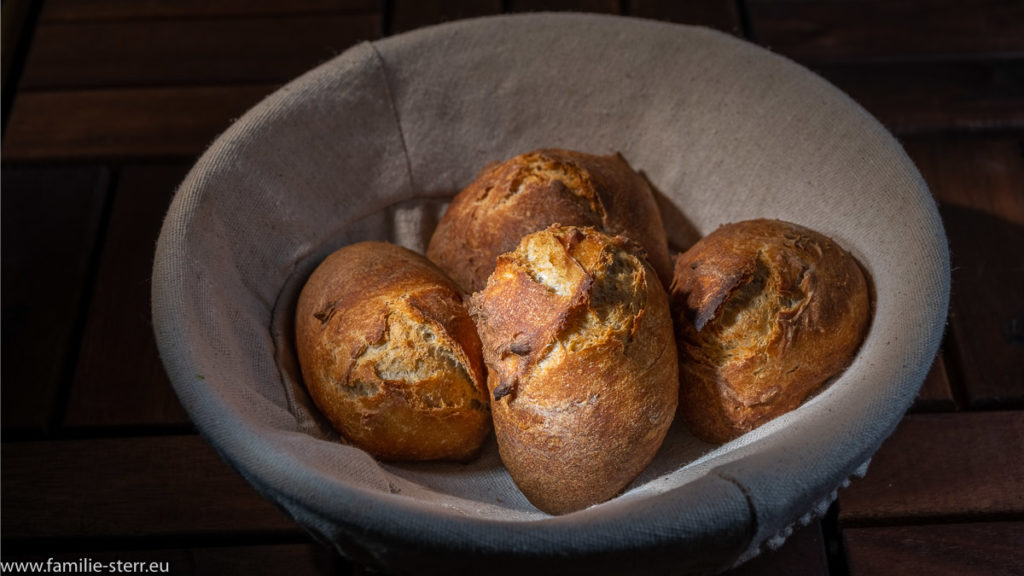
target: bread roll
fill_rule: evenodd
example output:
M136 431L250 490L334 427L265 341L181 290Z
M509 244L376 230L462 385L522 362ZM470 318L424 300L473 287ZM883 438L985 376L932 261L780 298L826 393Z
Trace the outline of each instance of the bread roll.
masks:
M667 295L636 243L589 228L555 227L525 236L515 251L500 256L484 290L472 296L470 308L483 342L495 430L501 457L518 487L537 508L556 515L576 510L613 498L650 463L675 416L678 392L677 361Z
M676 258L671 294L680 356L680 410L695 435L711 442L726 442L800 405L810 394L848 366L866 334L872 314L868 282L856 260L829 238L799 225L773 220L753 220L723 225Z
M438 224L429 244L427 256L448 273L466 293L482 289L494 268L497 257L516 248L522 236L556 224L594 227L609 233L627 236L642 245L666 288L673 272L665 233L654 196L645 179L631 168L621 155L597 156L567 150L543 149L517 156L499 164L490 165L467 187L456 196Z
M464 460L475 456L491 428L480 341L456 286L423 256L393 244L365 242L343 247L324 260L307 281L299 297L296 314L296 344L303 379L314 402L344 438L378 458L389 460Z

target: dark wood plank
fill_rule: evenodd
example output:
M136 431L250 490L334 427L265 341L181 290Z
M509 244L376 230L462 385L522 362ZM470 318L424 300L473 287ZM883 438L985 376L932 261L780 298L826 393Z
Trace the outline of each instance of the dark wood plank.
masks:
M10 74L14 66L16 53L30 29L31 19L31 3L27 0L10 0L2 4L2 20L0 24L2 31L0 35L0 76L3 80L5 86L9 86Z
M907 62L826 65L815 67L816 71L848 94L871 112L892 131L901 134L909 134L950 130L1018 129L1024 127L1024 61L1015 59L1001 61Z
M335 12L367 12L380 11L381 0L297 0L279 1L247 0L220 0L213 2L206 0L46 0L41 16L42 22L163 18L174 17L271 15Z
M546 11L566 11L616 14L620 13L621 8L619 0L509 0L507 9L511 12Z
M20 85L21 90L92 87L276 82L289 80L361 41L380 37L381 18L379 13L284 16L269 18L228 18L137 21L111 21L43 23L37 27Z
M3 88L0 92L0 126L5 127L23 68L25 56L31 45L32 32L38 19L38 9L32 0L9 0L2 3L2 17L0 17L0 82Z
M98 550L81 550L55 553L51 545L41 552L26 553L7 544L4 550L4 560L8 562L51 562L51 572L58 561L62 563L60 573L97 573L101 572L144 573L163 573L179 575L229 575L240 574L258 576L330 575L341 576L352 573L352 566L324 544L304 543L213 547L179 548L129 549L122 551ZM31 569L23 563L19 573L30 573ZM36 572L45 570L41 567Z
M501 0L394 0L391 12L390 31L394 33L406 31L425 26L453 20L497 14L501 14L502 4Z
M180 164L128 166L121 171L117 185L84 336L66 413L65 425L71 427L124 426L190 426L190 422L168 381L156 348L150 316L150 280L155 246L164 216L177 186L185 176L188 166Z
M1024 128L1024 59L972 60L927 62L888 62L815 65L811 68L848 94L896 134L910 134L959 130L1007 130Z
M949 240L953 263L950 324L953 356L968 406L974 408L1024 405L1024 249L1024 150L1019 139L1008 138L924 138L907 140L904 145L922 173L938 201Z
M5 167L0 174L2 181L2 291L2 422L5 433L17 430L40 432L48 428L66 369L78 346L75 334L81 318L82 297L88 282L88 274L108 186L108 172L101 167L74 167L26 168Z
M193 157L199 153L236 118L279 86L273 85L223 86L21 93L15 101L4 138L2 153L5 160L72 158L120 158L166 156Z
M1016 0L979 0L967 6L959 0L797 0L748 0L748 8L753 37L760 43L776 51L805 62L924 58L951 55L1000 55L1024 51L1024 4Z
M292 576L296 574L320 574L326 576L342 576L353 573L352 566L332 549L322 544L310 544L302 545L253 546L226 548L200 548L183 551L184 564L191 569L193 574L231 574Z
M912 411L951 411L957 408L956 402L950 384L946 369L946 365L941 352L935 359L930 370L912 407Z
M1024 573L1024 522L981 523L868 528L844 530L844 538L851 576L884 576L888 575L927 574L931 576L962 576L967 575L1016 576Z
M1024 411L938 414L909 414L873 458L865 478L853 482L850 487L839 494L839 521L845 526L906 523L912 521L986 519L1024 514L1024 464L1020 449L1024 444Z
M763 552L753 559L732 570L725 572L721 576L827 576L829 572L822 529L820 522L813 522L807 526L798 528L780 548Z
M698 0L683 2L667 2L660 0L631 0L628 4L630 15L645 18L691 25L697 25L710 27L737 35L742 35L742 25L735 0Z
M161 538L184 534L196 536L222 534L241 536L302 534L301 529L283 512L262 497L218 457L210 445L198 435L4 443L0 490L3 500L2 531L4 539L40 539Z

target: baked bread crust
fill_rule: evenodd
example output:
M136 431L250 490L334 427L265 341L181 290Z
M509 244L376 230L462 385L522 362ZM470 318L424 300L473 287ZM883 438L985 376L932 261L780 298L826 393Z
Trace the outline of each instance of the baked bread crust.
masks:
M466 460L477 454L491 427L480 341L457 287L424 257L399 246L378 242L364 242L346 246L329 255L312 274L301 292L296 311L296 345L303 379L315 404L348 441L382 460Z
M758 219L723 225L676 258L674 276L670 290L680 358L680 412L695 435L714 443L726 442L800 405L809 395L849 365L868 331L871 315L870 289L864 273L855 259L832 240L806 227L776 220Z
M666 287L671 279L672 268L666 236L653 192L644 177L634 171L620 154L599 156L561 149L540 149L486 167L473 182L458 194L440 220L427 249L426 255L441 267L467 294L482 289L495 266L497 257L516 248L523 236L554 224L594 227L610 234L627 236L643 246L653 267Z
M522 493L540 510L561 515L614 497L651 462L674 418L678 399L678 375L673 332L666 293L638 245L624 237L607 235L592 228L554 227L525 236L515 251L500 256L485 289L474 294L469 305L483 342L495 431L502 460Z

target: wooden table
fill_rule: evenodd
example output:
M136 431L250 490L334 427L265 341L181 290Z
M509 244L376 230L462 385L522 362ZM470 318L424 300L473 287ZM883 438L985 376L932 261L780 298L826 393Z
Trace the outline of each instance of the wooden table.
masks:
M6 1L3 5L2 283L2 558L166 562L173 573L342 574L362 571L314 541L287 516L259 496L200 439L170 387L155 350L149 314L149 279L156 235L175 187L202 149L248 107L295 76L358 42L460 17L543 9L607 12L717 27L798 60L844 89L895 133L919 168L939 204L953 254L953 289L946 340L915 405L874 459L867 476L842 492L825 518L796 533L784 547L741 567L734 574L876 575L881 574L1024 574L1024 55L1024 2L896 1L703 0L684 3L648 0L296 0L291 2L168 0L51 0L44 2Z

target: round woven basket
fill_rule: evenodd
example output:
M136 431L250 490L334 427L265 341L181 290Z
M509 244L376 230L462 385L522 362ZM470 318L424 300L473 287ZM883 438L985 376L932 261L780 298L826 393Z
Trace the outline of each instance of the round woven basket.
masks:
M702 28L599 15L536 14L458 21L354 47L275 92L231 126L199 160L175 196L158 243L153 278L153 317L161 356L180 399L202 434L248 481L318 537L365 566L391 572L590 573L714 573L780 544L794 527L821 515L841 487L862 470L913 401L941 341L949 294L948 252L938 213L924 182L893 137L850 98L802 67L744 41ZM554 517L533 509L512 483L491 440L478 460L465 464L381 464L356 448L343 445L312 406L298 375L292 337L295 300L304 280L324 256L343 244L365 239L388 240L422 251L446 202L488 163L543 146L603 154L619 152L654 185L675 250L725 222L761 217L789 220L823 232L853 253L873 278L876 310L869 335L851 367L798 409L724 446L704 445L677 422L651 466L620 497L576 513Z

